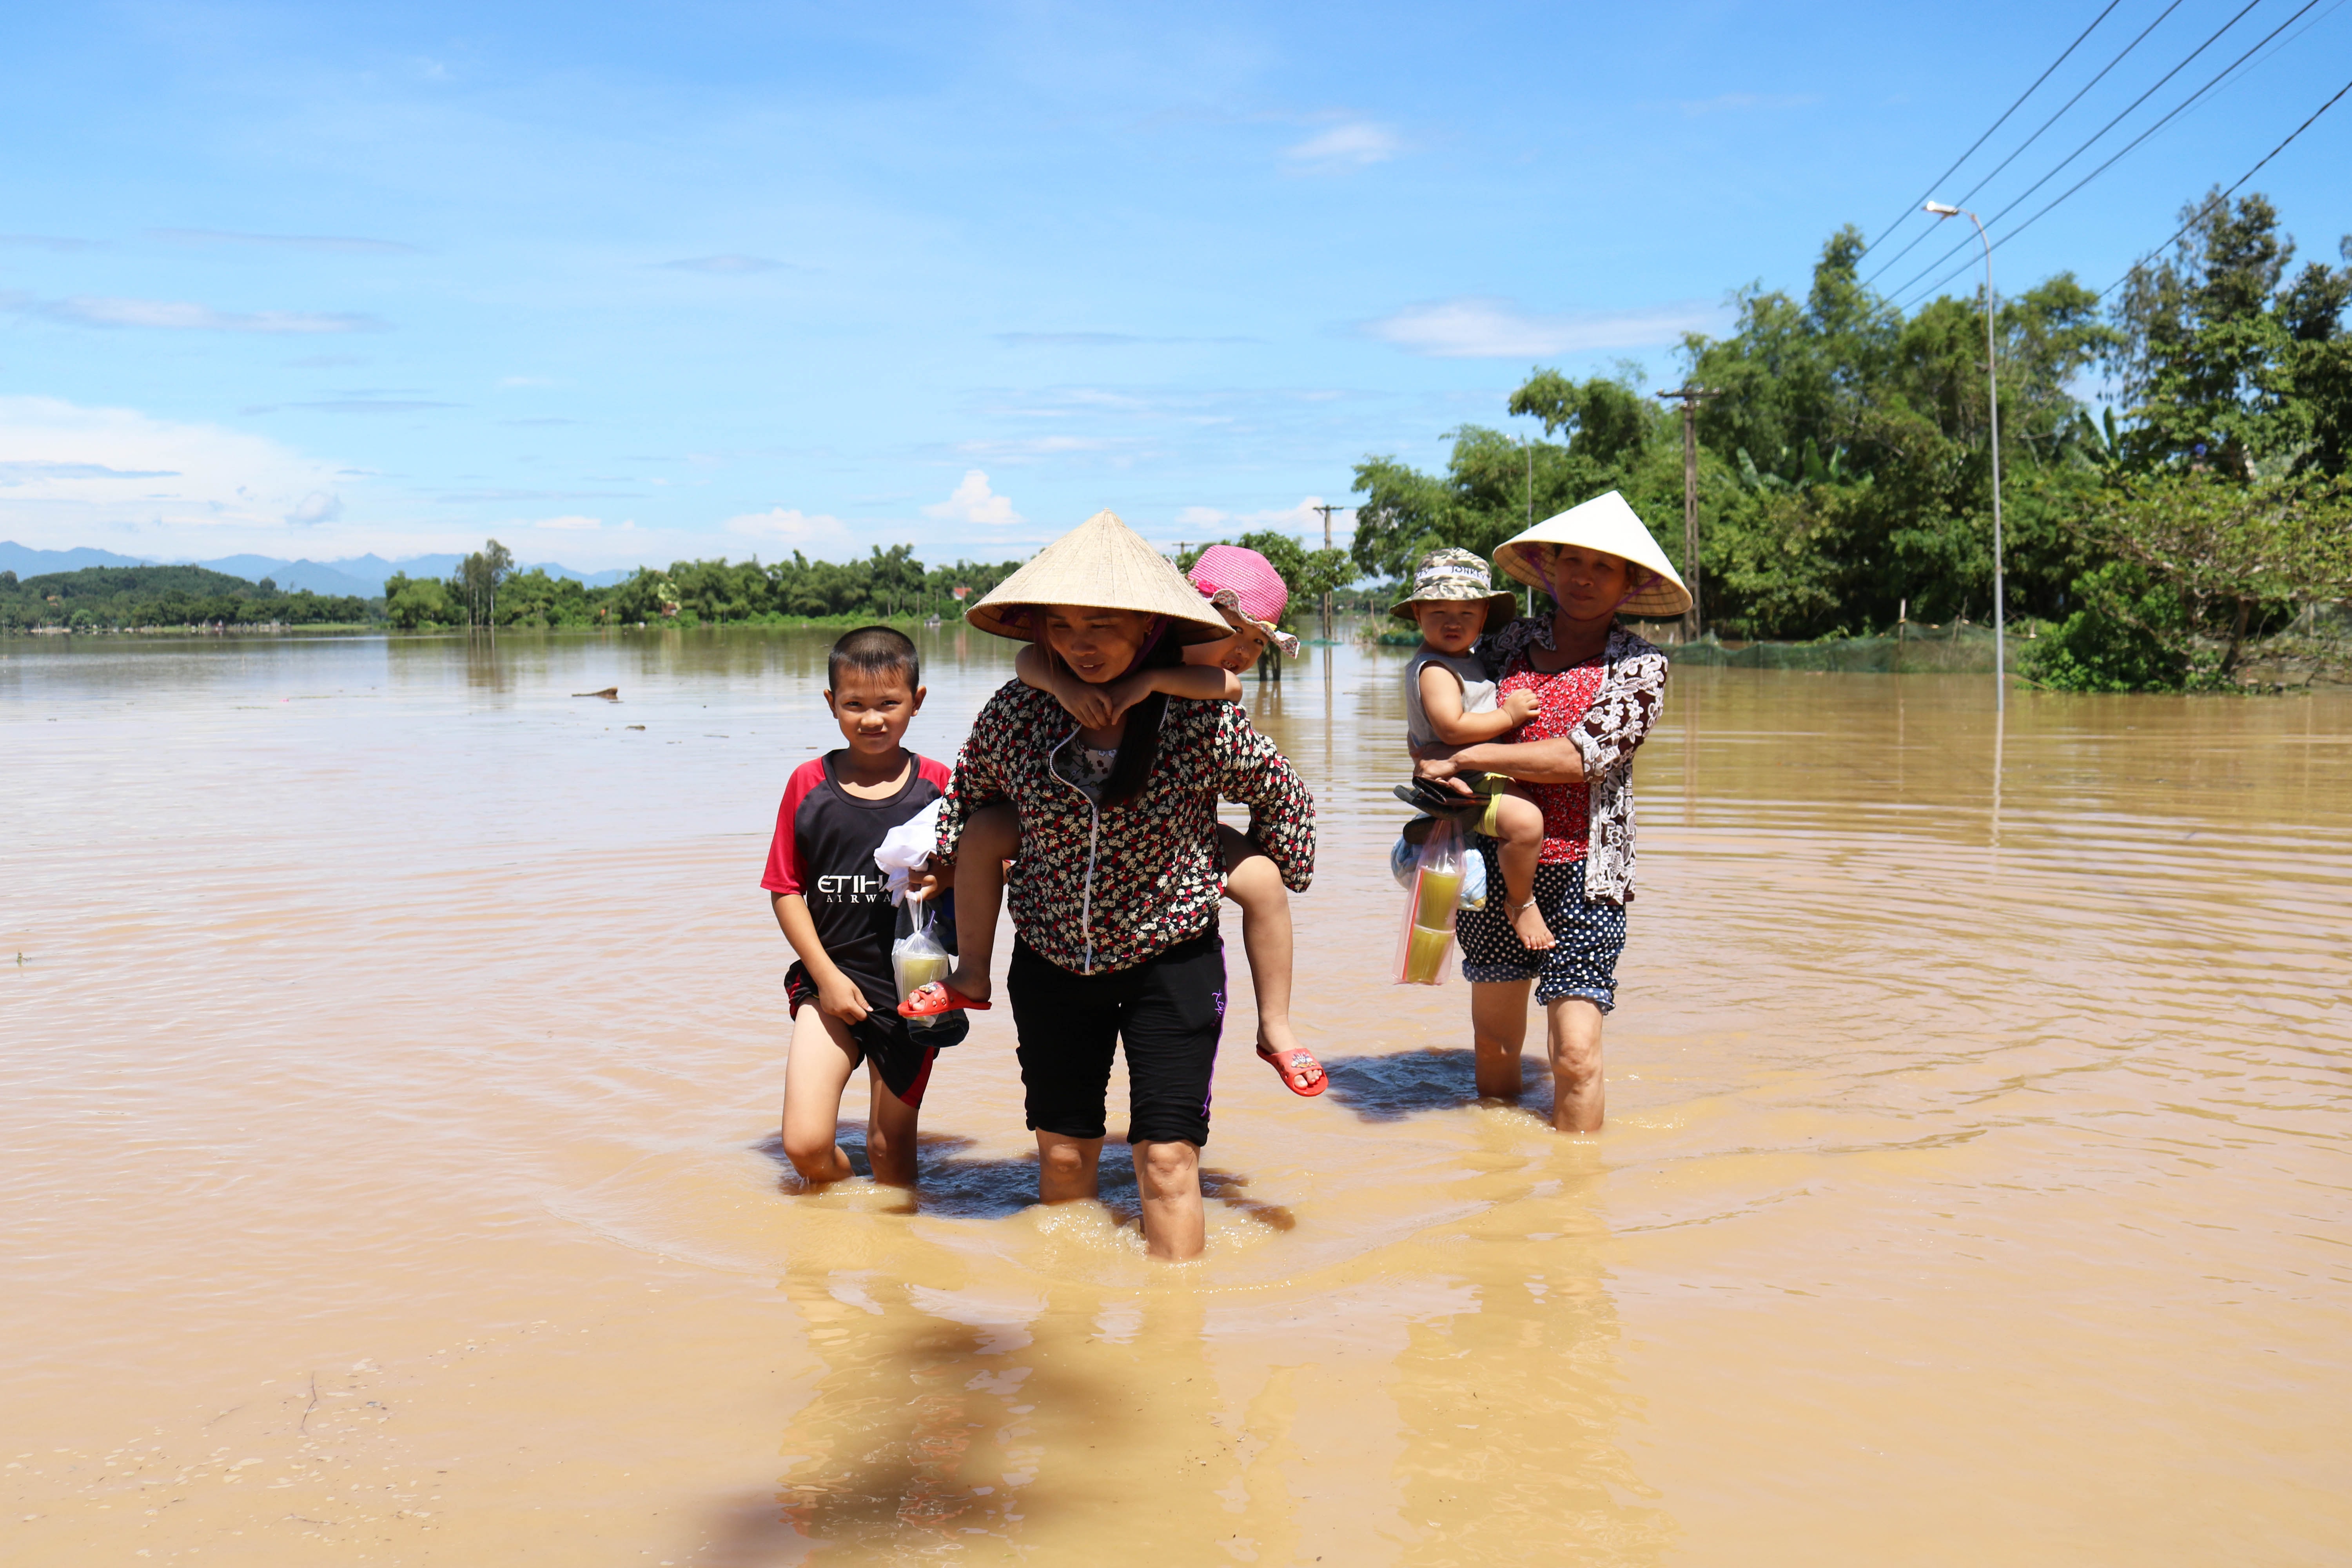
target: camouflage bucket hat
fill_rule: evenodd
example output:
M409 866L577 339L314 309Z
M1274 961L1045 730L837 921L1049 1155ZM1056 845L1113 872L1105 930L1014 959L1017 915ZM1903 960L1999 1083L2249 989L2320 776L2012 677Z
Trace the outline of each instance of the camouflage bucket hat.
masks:
M1391 606L1391 616L1417 625L1413 605L1433 601L1485 602L1487 607L1486 628L1492 631L1518 614L1519 603L1517 594L1494 589L1486 562L1475 553L1459 548L1444 548L1426 555L1417 565L1410 594Z

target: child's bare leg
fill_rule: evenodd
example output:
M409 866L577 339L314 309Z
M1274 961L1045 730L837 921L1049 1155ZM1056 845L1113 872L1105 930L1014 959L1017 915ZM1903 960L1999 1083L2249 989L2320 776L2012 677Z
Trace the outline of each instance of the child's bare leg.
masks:
M877 1184L911 1188L916 1184L918 1105L909 1105L893 1092L869 1062L870 1100L866 1148L873 1178Z
M971 815L958 845L954 884L958 958L945 984L973 1002L991 999L991 964L1004 883L1003 862L1018 854L1020 835L1017 814L1012 805L1000 803L981 808Z
M1242 910L1244 943L1251 967L1258 1022L1258 1053L1281 1058L1301 1050L1289 1018L1293 974L1294 930L1286 890L1276 865L1253 840L1222 823L1218 830L1219 849L1226 874L1226 893ZM1320 1080L1322 1068L1301 1062L1295 1074L1286 1067L1286 1078L1295 1077L1302 1087Z
M835 1141L841 1094L860 1057L842 1023L824 1015L813 1001L799 1008L787 1068L787 1081L782 1114L782 1134L785 1152L799 1175L812 1184L837 1182L854 1174L850 1163Z
M1533 884L1545 834L1541 807L1513 786L1496 797L1494 816L1498 839L1498 858L1505 885L1506 909L1517 936L1528 951L1543 952L1556 946L1556 940L1533 901Z

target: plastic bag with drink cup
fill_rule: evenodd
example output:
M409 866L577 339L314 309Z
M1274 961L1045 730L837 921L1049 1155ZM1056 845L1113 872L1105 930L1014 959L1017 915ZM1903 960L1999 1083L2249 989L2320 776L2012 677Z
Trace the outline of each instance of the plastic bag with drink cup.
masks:
M934 982L944 983L953 967L953 958L932 933L932 912L921 899L915 900L919 918L914 931L894 942L891 958L899 1002L906 1002L919 986ZM938 1015L910 1017L909 1026L922 1030L935 1026L942 1020Z
M1457 908L1475 911L1486 908L1488 888L1486 858L1472 846L1465 845L1462 859L1464 878ZM1410 889L1413 887L1421 847L1411 835L1410 824L1406 831L1401 832L1391 847L1391 867L1392 876L1399 888Z
M1438 820L1418 850L1396 957L1397 984L1437 985L1444 983L1454 932L1454 915L1462 894L1465 857L1459 832L1449 821Z

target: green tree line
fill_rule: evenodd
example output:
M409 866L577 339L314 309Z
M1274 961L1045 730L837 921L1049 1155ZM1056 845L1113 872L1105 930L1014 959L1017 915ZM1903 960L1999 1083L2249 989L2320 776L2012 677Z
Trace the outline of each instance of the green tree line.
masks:
M642 568L622 583L599 588L536 570L516 573L506 549L494 540L465 560L447 581L393 575L385 584L384 615L402 630L455 626L589 627L644 623L683 626L781 624L831 617L878 619L954 616L1019 567L1018 561L928 566L914 557L910 544L871 548L867 558L843 563L808 560L801 552L781 562L684 561L664 569Z
M2247 638L2281 628L2304 606L2352 595L2352 500L2344 471L2352 441L2352 340L2344 324L2352 266L2294 265L2295 247L2264 196L2193 203L2171 253L2135 268L2112 309L2067 272L2000 300L1993 323L1999 363L2006 614L2047 621L2027 673L2078 690L2169 688L2229 680ZM1937 298L1907 316L1858 279L1863 237L1850 226L1828 240L1804 298L1753 287L1739 293L1731 333L1685 339L1686 381L1710 392L1696 417L1703 606L1709 628L1749 638L1815 638L1884 630L1904 615L1914 620L1990 619L1992 595L1990 420L1981 300ZM1540 439L1469 425L1457 429L1442 475L1374 455L1354 470L1361 502L1350 555L1361 570L1398 578L1425 549L1453 543L1486 553L1528 522L1617 488L1679 560L1684 477L1680 413L1643 390L1637 372L1578 381L1538 367L1509 398L1508 412L1539 423ZM2086 390L2113 393L2095 418Z
M60 627L89 631L200 626L295 625L363 625L376 617L370 601L359 597L280 591L268 577L257 583L196 566L88 567L18 579L15 572L0 571L0 630Z

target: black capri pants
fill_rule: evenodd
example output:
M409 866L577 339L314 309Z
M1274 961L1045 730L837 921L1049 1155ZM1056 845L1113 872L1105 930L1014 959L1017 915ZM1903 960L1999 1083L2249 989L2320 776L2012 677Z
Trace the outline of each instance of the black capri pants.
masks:
M1124 1040L1130 1090L1129 1142L1180 1142L1204 1146L1208 1133L1213 1075L1225 1005L1225 972L1219 931L1213 924L1201 935L1179 942L1135 967L1088 975L1074 974L1017 940L1007 979L1029 1129L1087 1141L1106 1137L1107 1092L1115 1048Z

